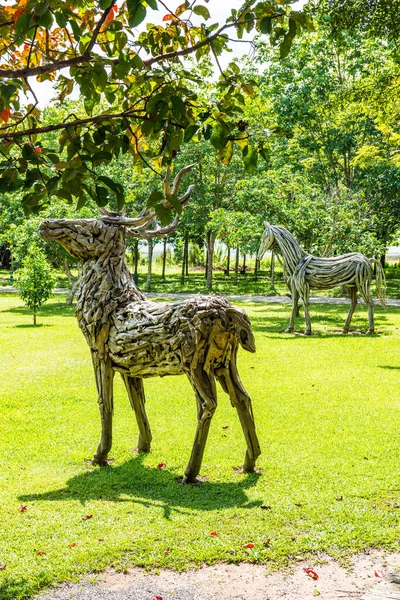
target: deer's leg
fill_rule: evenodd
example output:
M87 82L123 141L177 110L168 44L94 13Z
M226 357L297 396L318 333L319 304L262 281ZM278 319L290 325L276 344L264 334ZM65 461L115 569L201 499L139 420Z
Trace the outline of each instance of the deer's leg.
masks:
M243 472L253 472L255 468L255 462L261 451L258 439L256 432L251 402L250 398L240 379L237 369L236 358L232 357L229 368L222 369L218 369L216 375L224 390L229 394L232 404L237 410L245 438L247 446L243 468Z
M347 334L349 331L352 318L353 315L357 305L357 288L355 287L352 287L348 288L349 296L350 294L351 303L349 311L343 330L343 334Z
M98 359L97 355L93 353L92 357L98 393L98 400L100 412L102 429L101 438L93 460L93 464L106 465L108 454L112 446L112 426L113 404L113 384L114 372L108 360L104 360Z
M143 380L140 378L131 377L127 375L123 374L122 377L125 384L130 402L135 414L139 430L139 434L137 451L145 453L150 452L150 446L152 438L150 427L145 408L145 398Z
M285 332L286 333L292 333L294 329L295 319L298 314L299 310L298 309L298 305L299 295L297 289L293 285L292 292L292 310L289 325Z
M212 417L216 409L217 401L215 382L213 373L207 374L200 365L188 373L189 379L195 391L198 408L198 423L190 459L182 482L185 483L192 483L196 481L196 478L200 470L204 452Z

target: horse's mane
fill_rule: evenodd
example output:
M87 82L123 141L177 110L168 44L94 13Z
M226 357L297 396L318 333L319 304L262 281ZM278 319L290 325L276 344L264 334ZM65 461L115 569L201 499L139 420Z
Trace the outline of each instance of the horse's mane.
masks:
M285 228L277 225L271 225L269 226L275 238L275 242L279 249L288 270L292 273L295 269L299 262L306 254L294 236Z

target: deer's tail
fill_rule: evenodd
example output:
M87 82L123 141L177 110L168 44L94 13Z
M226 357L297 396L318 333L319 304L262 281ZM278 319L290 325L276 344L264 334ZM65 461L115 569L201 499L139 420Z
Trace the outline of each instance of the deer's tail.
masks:
M251 324L248 316L243 310L236 307L231 306L227 310L228 315L232 320L235 324L241 346L246 350L254 353L256 349L254 336L251 328Z
M386 282L384 270L381 263L379 259L372 259L371 262L375 264L376 272L376 294L382 306L386 309Z

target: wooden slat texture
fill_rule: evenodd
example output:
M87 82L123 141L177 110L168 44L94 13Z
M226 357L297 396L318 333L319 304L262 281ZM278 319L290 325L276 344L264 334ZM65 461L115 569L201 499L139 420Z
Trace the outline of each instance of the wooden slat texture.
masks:
M362 596L361 600L400 600L400 585L398 584L386 582L381 582L375 586L365 594Z

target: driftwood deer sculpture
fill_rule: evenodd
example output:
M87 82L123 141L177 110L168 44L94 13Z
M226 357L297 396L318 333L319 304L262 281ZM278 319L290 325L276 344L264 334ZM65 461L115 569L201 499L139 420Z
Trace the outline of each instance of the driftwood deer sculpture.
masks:
M294 236L285 228L265 222L258 256L260 260L268 249L273 249L282 260L285 280L292 294L292 311L287 332L293 332L295 319L298 309L299 298L303 301L306 325L305 335L311 335L311 323L309 311L309 295L310 289L327 289L342 285L349 295L351 303L348 315L343 330L344 335L348 333L353 315L357 305L357 293L359 293L368 307L369 328L367 334L374 333L374 305L371 293L372 263L376 263L376 291L381 304L385 307L385 281L384 272L380 262L373 259L369 259L362 254L353 252L343 255L331 257L317 257L307 253L302 249Z
M46 220L41 223L39 233L43 239L57 241L73 256L83 260L83 277L77 297L76 314L79 325L90 348L96 380L102 427L101 439L94 457L94 463L104 465L112 444L113 382L114 372L119 372L122 376L139 428L138 452L149 452L152 437L145 409L144 377L186 374L195 392L198 410L198 424L190 459L182 481L190 483L195 481L200 469L211 420L217 405L215 377L229 395L233 406L237 409L247 446L243 468L245 472L253 472L260 449L256 433L250 398L240 380L236 364L236 357L239 344L248 351L255 352L255 345L250 323L246 314L222 298L210 296L197 296L180 302L160 304L148 301L135 285L125 262L125 235L148 239L168 235L176 229L179 219L178 214L170 226L157 227L154 210L133 218L102 210L102 219L60 220ZM164 188L177 195L179 182L192 165L181 170L176 177L171 191L166 177ZM179 200L183 204L189 199L193 185Z

